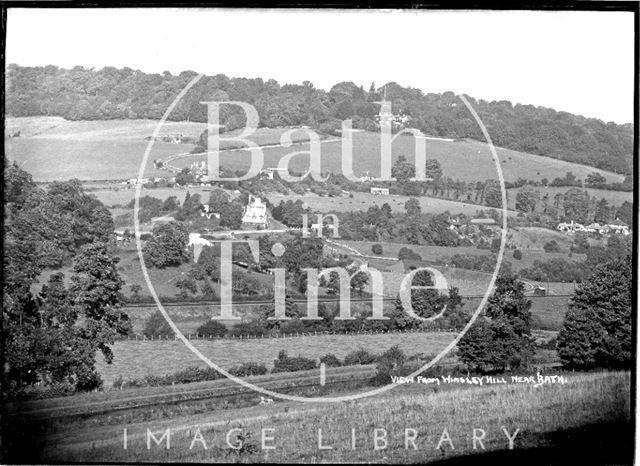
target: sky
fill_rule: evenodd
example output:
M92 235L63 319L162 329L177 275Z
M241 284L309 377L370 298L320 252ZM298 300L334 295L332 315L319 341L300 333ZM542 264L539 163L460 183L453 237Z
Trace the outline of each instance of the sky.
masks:
M310 81L318 88L327 90L340 81L353 81L367 90L373 81L378 86L390 81L420 89L425 93L451 91L486 100L509 100L514 103L531 104L619 123L633 122L634 70L634 45L633 14L629 12L435 11L267 10L173 9L31 9L12 8L8 10L6 62L27 66L55 65L66 68L78 65L99 69L105 66L126 67L156 73L192 70L209 75L221 73L230 77L273 78L281 84Z

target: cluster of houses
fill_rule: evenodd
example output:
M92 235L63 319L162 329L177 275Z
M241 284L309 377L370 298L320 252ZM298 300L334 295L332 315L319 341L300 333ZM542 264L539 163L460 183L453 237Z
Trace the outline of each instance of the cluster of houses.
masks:
M631 233L629 225L617 219L606 224L602 224L595 222L585 226L585 225L572 221L569 223L562 223L558 224L557 229L560 231L568 233L581 232L603 234L611 234L609 233L628 235Z

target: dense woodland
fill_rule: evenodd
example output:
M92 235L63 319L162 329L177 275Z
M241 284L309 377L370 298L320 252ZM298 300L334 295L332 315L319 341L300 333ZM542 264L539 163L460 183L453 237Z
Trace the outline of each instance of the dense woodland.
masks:
M178 104L170 117L174 120L206 121L206 107L199 103L208 100L233 100L251 103L259 112L261 125L269 127L307 125L329 134L338 129L342 120L352 118L354 127L377 131L376 117L383 87L387 98L392 101L394 114L408 116L407 126L414 127L431 136L484 140L480 130L466 108L452 92L425 94L418 89L404 87L394 82L379 86L373 83L367 91L351 82L339 82L327 92L316 88L307 80L302 85L280 84L274 80L232 78L220 74L203 77ZM128 68L120 69L108 67L98 71L78 66L69 70L50 65L45 67L23 67L9 64L7 77L6 112L12 116L54 115L74 120L137 118L159 119L174 98L197 73L193 71L185 71L176 76L170 73L148 74ZM490 102L469 98L486 126L495 144L507 148L551 157L627 174L632 173L633 124L620 125L546 108L501 101ZM228 130L244 126L242 110L228 106L220 117Z

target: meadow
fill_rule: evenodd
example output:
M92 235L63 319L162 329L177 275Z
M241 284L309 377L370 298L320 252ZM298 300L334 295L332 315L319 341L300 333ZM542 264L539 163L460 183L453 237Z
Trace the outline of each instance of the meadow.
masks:
M326 214L340 212L365 211L376 204L380 208L384 203L388 203L394 213L405 213L405 203L411 197L400 195L391 195L385 196L362 192L352 192L352 197L326 197L308 193L301 195L292 193L285 195L273 192L267 196L272 204L277 205L282 201L293 200L291 201L301 200L314 211ZM423 196L416 197L420 203L422 213L438 214L448 210L452 214L462 213L468 216L476 216L480 211L493 209L486 206ZM516 211L508 211L508 215L517 215ZM494 209L500 212L502 209Z
M152 135L159 121L153 120L124 120L68 121L58 117L7 118L7 131L10 135L20 130L20 136L7 139L5 151L7 158L16 161L33 176L34 180L43 182L76 178L83 180L107 180L137 178L143 156L148 144L147 137ZM169 172L153 169L153 159L165 159L172 155L189 152L194 148L194 144L177 144L155 141L144 173L144 177L167 177ZM185 122L166 122L161 128L159 136L173 136L180 134L197 139L207 126L203 123ZM278 143L281 135L288 129L260 128L249 138L260 145ZM238 147L235 141L226 142L221 141L221 148ZM294 141L308 139L302 132L293 136ZM239 134L238 130L228 133L227 138Z
M218 340L191 340L195 347L217 364L224 368L229 368L245 362L263 363L269 368L273 367L273 361L277 358L279 351L285 349L290 356L300 356L317 359L326 354L331 353L341 359L354 350L361 348L371 353L380 354L392 346L397 345L407 354L423 353L437 355L456 335L448 332L426 333L378 334L298 336L293 337L235 340L226 339ZM102 357L98 358L97 366L106 386L110 386L118 376L129 378L140 378L146 375L161 375L173 373L190 366L206 367L206 364L199 359L180 340L148 341L122 340L113 345L114 359L112 364L106 364Z
M488 145L477 141L467 140L452 142L433 140L426 140L426 150L427 158L435 158L440 162L445 176L466 181L475 181L489 179L498 179L497 171ZM539 181L545 178L551 180L570 171L583 180L589 173L596 172L603 174L609 182L623 180L624 176L590 167L541 156L534 155L496 147L505 181L512 181L521 178ZM353 136L353 166L356 174L370 173L375 176L380 175L380 137L378 133L356 132ZM336 173L341 172L342 155L340 142L328 142L321 145L322 171ZM399 136L392 145L392 155L394 160L400 155L405 155L410 162L414 160L415 142L413 137ZM235 153L221 153L221 164L235 170L248 170L250 159L247 152L243 151L248 156L240 157ZM290 148L276 147L264 150L265 166L275 166L283 156L292 152ZM309 165L307 154L294 157L290 164L290 169L299 172L305 172ZM308 146L304 145L297 150L308 151Z
M413 384L399 386L392 391L353 403L303 404L286 401L267 406L254 406L185 415L178 413L165 419L150 421L143 418L122 425L105 419L106 426L91 419L60 427L42 444L41 457L54 461L103 461L152 462L175 461L218 462L222 461L287 463L308 462L357 462L463 464L500 464L524 462L530 464L631 464L633 435L630 401L630 373L564 374L566 384L546 384L541 387L515 383L479 386L444 386ZM170 428L171 447L146 445L147 428L159 436ZM232 451L225 443L226 433L237 427L244 437L244 449ZM275 449L262 449L261 444L262 429L274 429L264 434L274 438L265 445L274 445ZM481 429L486 435L480 445L473 441L474 429ZM123 427L127 428L127 449L123 448ZM192 438L200 433L207 447ZM385 442L375 442L376 428L378 437L385 436ZM406 437L415 434L415 443L407 443ZM504 430L513 440L512 449ZM317 440L322 428L322 444Z

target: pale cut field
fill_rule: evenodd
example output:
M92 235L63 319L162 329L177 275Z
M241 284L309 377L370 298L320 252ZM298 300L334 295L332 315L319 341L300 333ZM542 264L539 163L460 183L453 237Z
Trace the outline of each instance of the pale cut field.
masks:
M100 460L138 462L180 461L213 462L224 461L282 463L334 462L397 463L412 464L455 460L457 464L569 464L572 458L580 464L631 464L633 449L630 396L631 382L630 374L624 372L583 374L565 374L566 383L534 387L530 384L511 384L484 386L440 386L417 384L400 386L392 391L352 403L300 403L280 401L273 405L244 407L219 411L213 419L210 412L188 415L177 413L170 418L154 421L139 420L128 424L128 450L122 449L122 428L87 422L66 427L48 441L43 456L58 461L93 461ZM242 429L246 444L256 448L235 456L225 444L225 433L236 427ZM155 446L147 450L145 436L148 428L159 435L167 428L171 428L171 450ZM261 429L274 429L265 436L273 435L275 450L261 449ZM374 429L383 429L387 443L380 449L374 449ZM473 429L482 429L486 435L481 447L473 442ZM406 429L416 429L415 450L412 443L406 444ZM203 437L208 449L198 442L190 449L197 430ZM332 448L323 450L318 448L318 429L322 429L323 444ZM510 451L504 428L514 440L514 450ZM438 444L446 429L449 440ZM350 444L355 429L356 449Z
M215 363L226 369L245 362L264 363L267 367L271 368L280 351L284 349L291 357L299 355L317 360L325 354L332 353L342 360L348 353L361 348L378 355L396 344L408 355L419 353L435 355L444 349L456 334L445 332L435 333L417 333L358 335L327 335L238 340L223 339L219 340L191 340L194 345ZM173 373L190 366L206 367L206 364L199 359L180 341L117 341L113 346L114 362L108 366L100 356L96 364L106 386L110 386L117 377L138 378L148 375L161 375Z

